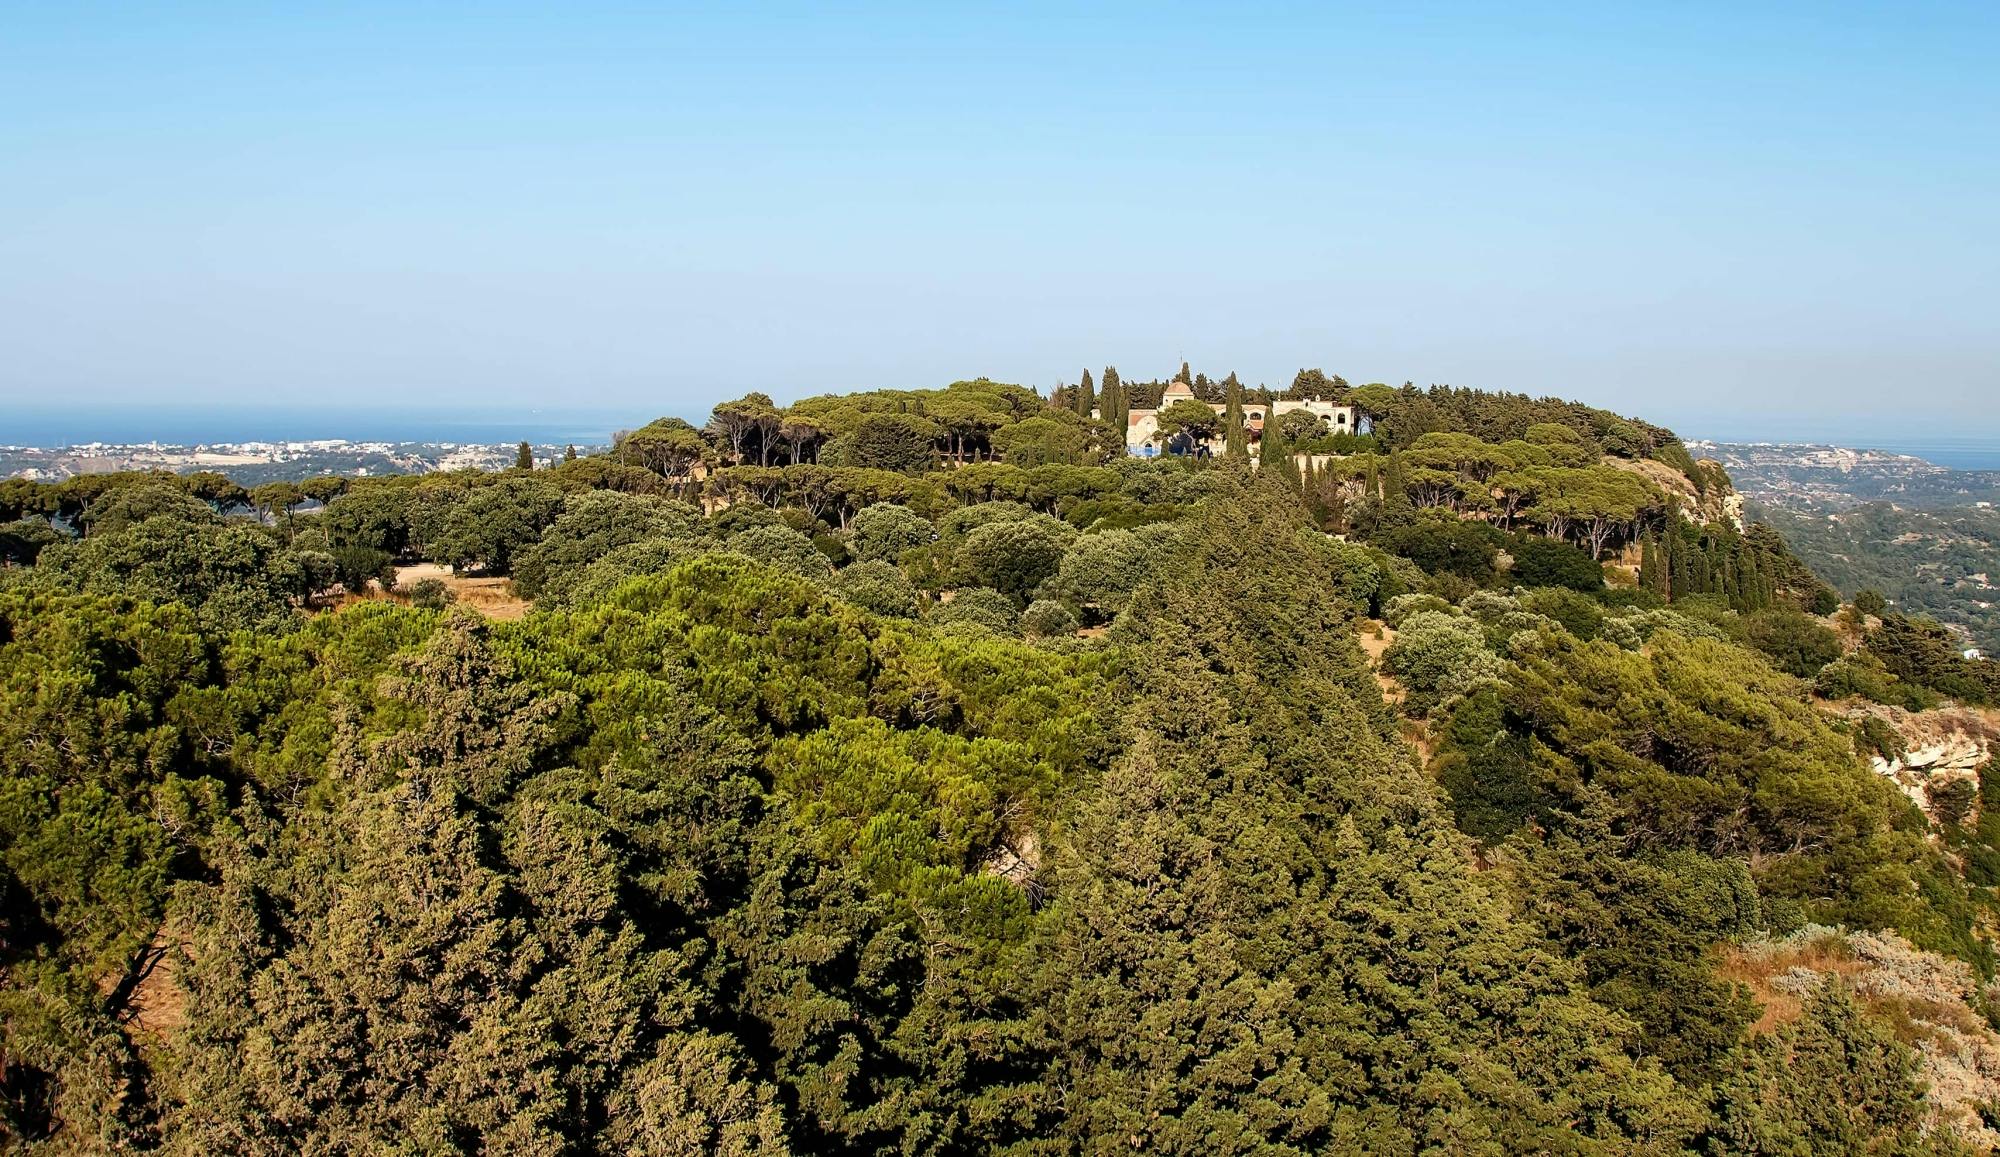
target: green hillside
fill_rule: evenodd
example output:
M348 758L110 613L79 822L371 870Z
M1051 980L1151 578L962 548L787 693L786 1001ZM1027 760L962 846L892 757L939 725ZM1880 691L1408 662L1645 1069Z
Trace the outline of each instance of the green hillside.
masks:
M1130 457L1120 417L1163 390L1107 370L1053 396L977 379L931 390L723 402L705 427L665 418L556 468L236 487L217 476L114 475L0 488L0 1132L22 1150L383 1153L1921 1153L1983 1143L1982 1107L1927 1091L1920 1026L1887 996L1834 977L1780 1007L1742 971L1752 945L1823 943L1827 926L1899 935L1923 958L1990 980L2000 832L1973 798L1923 811L1867 764L1892 740L1815 699L1990 703L2000 684L1925 621L1841 603L1769 527L1737 525L1728 477L1662 428L1571 402L1440 388L1359 386L1306 370L1286 393L1355 406L1367 434L1246 420L1255 393L1182 370L1214 421L1211 455ZM1924 1013L1998 1026L1982 996ZM477 614L472 593L504 590L522 618ZM397 584L413 565L451 574Z

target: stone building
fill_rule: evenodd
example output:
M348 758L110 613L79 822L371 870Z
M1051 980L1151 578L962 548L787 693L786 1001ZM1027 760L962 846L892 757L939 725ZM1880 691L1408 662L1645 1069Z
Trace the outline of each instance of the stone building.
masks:
M1268 406L1253 398L1246 397L1243 403L1246 430L1250 446L1255 447L1260 440L1265 422L1295 411L1309 412L1324 419L1331 433L1356 433L1358 418L1353 407L1316 399L1274 399ZM1181 400L1197 400L1190 385L1178 380L1168 385L1157 409L1134 409L1130 410L1126 438L1128 454L1142 457L1166 452L1166 439L1160 435L1157 424L1159 412ZM1211 453L1220 453L1224 444L1223 433L1219 430L1216 438L1210 440L1205 448ZM1226 402L1206 402L1219 416L1227 410ZM1100 412L1093 410L1093 417L1101 417Z

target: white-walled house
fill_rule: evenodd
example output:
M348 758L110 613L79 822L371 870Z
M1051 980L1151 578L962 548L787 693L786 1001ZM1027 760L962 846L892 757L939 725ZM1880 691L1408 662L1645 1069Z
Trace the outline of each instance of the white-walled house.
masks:
M1323 418L1331 433L1356 433L1357 415L1353 407L1319 399L1274 399L1268 406L1252 398L1245 398L1243 405L1246 431L1252 446L1260 440L1264 423L1295 411L1304 411ZM1168 385L1157 409L1130 409L1126 434L1127 452L1135 457L1164 452L1164 440L1159 434L1157 422L1159 412L1181 400L1197 400L1190 385L1176 380ZM1220 452L1225 441L1220 434L1208 444L1211 452ZM1208 402L1217 415L1227 410L1226 402ZM1093 417L1101 417L1101 412L1093 411Z

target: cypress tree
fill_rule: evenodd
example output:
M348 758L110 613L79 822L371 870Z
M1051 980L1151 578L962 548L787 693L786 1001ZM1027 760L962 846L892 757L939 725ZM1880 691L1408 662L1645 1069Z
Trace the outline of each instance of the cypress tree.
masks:
M1233 373L1225 382L1225 455L1234 459L1247 459L1248 455L1243 402L1241 386Z
M1641 556L1638 574L1638 584L1641 590L1657 591L1659 576L1660 563L1653 536L1649 531L1642 539Z
M578 455L573 444L568 444L565 449L564 458L564 462L572 462L576 460Z
M1096 405L1096 395L1091 373L1087 368L1083 370L1081 380L1073 396L1075 412L1081 417L1088 419Z
M1271 409L1271 401L1268 391L1261 391L1260 403L1264 416L1259 451L1260 467L1267 468L1290 460L1289 447L1282 445L1282 435Z
M516 468L523 470L533 470L535 463L532 449L530 443L524 440L519 443L517 451Z
M1123 384L1118 380L1115 370L1107 367L1101 405L1102 415L1111 428L1114 453L1121 455L1125 453L1129 427L1130 408Z
M1409 502L1404 474L1399 452L1393 451L1388 456L1388 461L1383 473L1383 498L1386 504L1408 506Z

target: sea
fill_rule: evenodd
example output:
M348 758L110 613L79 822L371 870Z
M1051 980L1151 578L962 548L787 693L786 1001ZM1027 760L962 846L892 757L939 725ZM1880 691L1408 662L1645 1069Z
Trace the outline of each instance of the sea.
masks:
M261 441L307 441L325 439L414 443L508 444L526 440L538 446L607 445L616 431L633 429L666 414L700 424L707 416L684 405L615 408L512 408L336 406L93 404L64 407L0 403L0 446L28 446L49 449L93 443L191 445ZM1805 443L1877 450L1916 457L1953 470L2000 470L2000 435L1950 436L1910 430L1875 431L1780 428L1706 430L1691 422L1682 430L1690 436L1725 442Z
M0 402L0 445L51 449L88 444L189 446L262 441L305 441L339 439L361 442L505 444L526 440L538 446L574 444L580 446L609 444L615 431L634 429L673 411L669 408L649 412L644 409L517 409L429 408L136 405L12 406Z
M1914 457L1948 469L1971 471L2000 471L2000 436L1967 436L1959 437L1925 434L1861 434L1841 435L1821 433L1788 436L1781 432L1759 433L1705 434L1699 436L1706 440L1729 443L1768 443L1836 446L1859 450L1873 450Z

